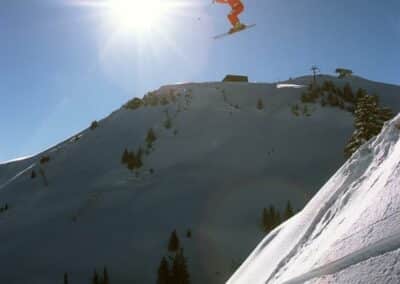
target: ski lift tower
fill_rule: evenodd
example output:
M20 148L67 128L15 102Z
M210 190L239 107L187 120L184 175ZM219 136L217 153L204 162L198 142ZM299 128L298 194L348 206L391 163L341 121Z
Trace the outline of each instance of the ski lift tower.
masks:
M313 85L316 85L316 78L317 74L321 71L320 70L316 65L313 65L311 68L312 73L313 71Z

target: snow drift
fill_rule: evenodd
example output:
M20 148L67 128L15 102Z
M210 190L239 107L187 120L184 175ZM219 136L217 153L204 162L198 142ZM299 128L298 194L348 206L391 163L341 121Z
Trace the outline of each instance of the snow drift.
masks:
M400 115L388 123L386 123L380 135L361 147L337 172L321 189L302 211L272 232L264 239L230 279L227 284L250 283L348 283L400 283L400 197Z

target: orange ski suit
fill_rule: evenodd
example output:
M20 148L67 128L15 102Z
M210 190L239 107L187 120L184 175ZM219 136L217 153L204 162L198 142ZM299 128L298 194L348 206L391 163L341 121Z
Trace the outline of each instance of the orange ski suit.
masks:
M218 3L226 3L230 5L232 9L232 10L228 16L228 18L233 27L234 26L239 22L239 20L238 15L244 11L244 6L240 0L214 0Z

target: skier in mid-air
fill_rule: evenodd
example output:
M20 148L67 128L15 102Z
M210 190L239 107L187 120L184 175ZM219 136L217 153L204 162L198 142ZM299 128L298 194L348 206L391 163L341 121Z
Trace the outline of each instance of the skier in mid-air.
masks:
M229 13L228 18L233 27L230 29L230 33L236 32L245 28L246 28L246 25L242 24L237 16L244 11L244 7L243 3L239 0L213 0L213 3L216 3L229 4L233 10Z

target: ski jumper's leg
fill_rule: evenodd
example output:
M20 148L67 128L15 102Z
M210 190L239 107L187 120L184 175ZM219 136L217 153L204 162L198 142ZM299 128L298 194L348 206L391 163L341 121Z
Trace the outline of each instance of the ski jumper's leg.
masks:
M244 6L239 0L232 5L232 10L228 17L229 20L233 27L234 26L239 22L239 20L238 15L244 11Z

